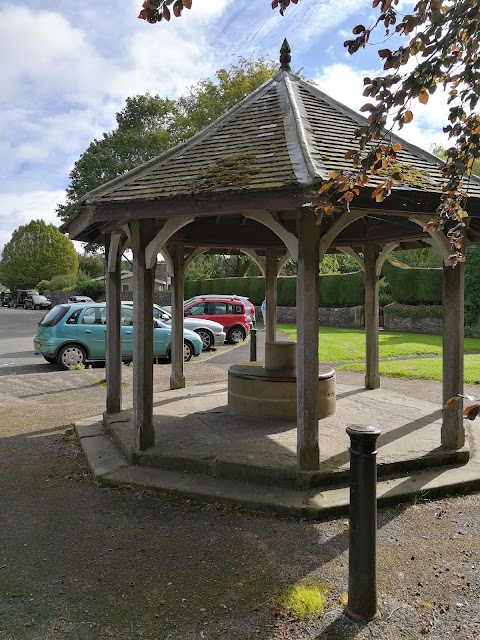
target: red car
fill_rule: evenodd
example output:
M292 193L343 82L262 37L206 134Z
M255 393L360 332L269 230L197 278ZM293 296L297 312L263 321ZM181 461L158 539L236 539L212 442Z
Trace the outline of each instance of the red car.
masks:
M221 324L224 328L228 342L236 344L246 339L250 331L250 325L247 318L247 311L244 303L239 298L231 298L212 296L200 296L189 300L184 304L184 317L196 317L217 322Z

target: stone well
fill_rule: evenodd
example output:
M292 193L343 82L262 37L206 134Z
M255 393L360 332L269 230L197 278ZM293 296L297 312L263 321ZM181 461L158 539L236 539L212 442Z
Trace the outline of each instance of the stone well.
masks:
M242 418L291 421L296 420L297 412L296 343L278 341L265 343L265 362L254 362L232 365L228 372L228 411L233 416ZM335 413L336 401L336 383L334 370L330 369L318 375L318 420Z

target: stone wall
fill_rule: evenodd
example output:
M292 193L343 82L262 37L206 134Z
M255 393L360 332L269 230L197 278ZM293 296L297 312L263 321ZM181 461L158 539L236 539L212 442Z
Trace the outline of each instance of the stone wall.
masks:
M363 306L357 306L345 308L319 308L320 326L326 326L352 328L362 328L364 316ZM296 307L277 307L277 323L296 324L297 314ZM256 307L256 314L257 320L262 320L261 307Z
M392 314L385 315L384 324L384 329L389 331L398 332L424 333L429 334L442 334L443 330L443 320L438 318L430 318L426 317L422 318L413 318L396 316Z

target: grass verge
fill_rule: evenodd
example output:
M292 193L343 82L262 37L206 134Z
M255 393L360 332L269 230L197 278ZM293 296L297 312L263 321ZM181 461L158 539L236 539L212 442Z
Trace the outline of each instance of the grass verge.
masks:
M386 376L398 378L408 378L425 379L441 381L443 377L442 370L442 359L440 358L424 358L392 361L379 363L379 372L381 376ZM464 382L467 384L480 384L480 355L474 354L466 354L464 360ZM336 367L337 370L344 370L361 372L365 372L365 364L352 364L341 365Z

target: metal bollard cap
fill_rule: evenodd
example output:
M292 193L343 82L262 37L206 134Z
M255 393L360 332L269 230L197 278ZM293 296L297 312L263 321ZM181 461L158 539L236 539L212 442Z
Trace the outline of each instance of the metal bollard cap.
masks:
M367 436L373 436L377 437L381 435L381 431L377 428L372 426L362 425L350 425L346 430L347 434L353 437L360 437L364 435Z

